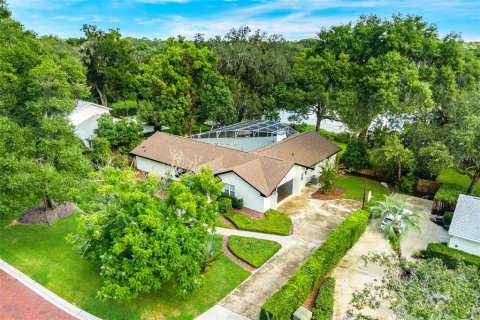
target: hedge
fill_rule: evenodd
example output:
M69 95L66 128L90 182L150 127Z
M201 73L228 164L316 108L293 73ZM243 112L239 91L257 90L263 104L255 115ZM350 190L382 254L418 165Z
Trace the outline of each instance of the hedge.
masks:
M364 232L369 220L369 212L362 210L356 210L337 227L331 233L327 238L322 246L311 256L304 263L283 286L268 299L262 306L260 320L286 320L290 319L293 313L300 307L322 279L330 272Z
M448 211L447 210L444 214L443 219L443 227L447 230L449 230L450 225L453 218L453 214L455 213Z
M466 265L472 265L476 266L480 268L480 256L473 255L447 246L445 244L437 243L429 243L425 254L427 258L437 258L441 259L448 268L455 268L461 259Z
M315 305L312 311L312 320L330 320L333 318L334 310L334 294L336 282L335 279L336 278L328 277L322 284L319 289L319 291L315 303Z
M451 202L457 202L459 195L465 192L464 188L461 186L453 184L442 184L442 185L436 193L434 197L435 201L436 200Z

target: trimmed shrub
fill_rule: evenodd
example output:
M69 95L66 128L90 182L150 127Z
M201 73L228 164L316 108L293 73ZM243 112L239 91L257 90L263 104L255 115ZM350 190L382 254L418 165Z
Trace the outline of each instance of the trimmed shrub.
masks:
M239 209L243 208L243 200L242 198L238 198L234 196L232 196L226 193L222 193L221 197L219 198L226 198L231 199L231 203L233 208Z
M227 213L228 212L232 209L232 200L229 198L223 197L218 200L218 202L219 212L223 214Z
M330 320L333 318L334 310L334 294L336 282L334 278L328 277L322 284L319 289L319 291L315 303L315 305L312 311L312 320Z
M425 254L427 258L437 258L441 259L448 268L455 268L458 264L459 261L463 261L467 265L471 265L475 266L480 267L480 256L473 255L459 250L455 249L449 247L444 244L438 243L429 243Z
M447 230L448 230L452 220L454 212L447 211L444 213L443 220L443 227Z
M330 272L364 232L369 220L369 212L362 210L356 210L337 227L331 233L327 238L322 246L311 256L304 263L287 282L287 283L271 296L262 306L260 320L268 320L272 319L281 320L285 320L290 319L292 315L303 303L322 279Z
M453 184L450 184L444 183L439 189L436 193L434 199L436 200L450 202L457 202L459 195L465 192L464 188L461 186Z
M348 168L352 168L355 170L359 170L368 168L370 163L369 162L368 146L365 138L357 138L352 139L348 144L345 152L342 157L342 159Z

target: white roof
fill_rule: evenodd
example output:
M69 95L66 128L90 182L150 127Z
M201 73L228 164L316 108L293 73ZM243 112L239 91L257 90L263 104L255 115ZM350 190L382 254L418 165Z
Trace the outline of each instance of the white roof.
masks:
M449 230L449 235L455 236L480 243L480 197L472 196L461 194L458 199L456 207L451 224Z

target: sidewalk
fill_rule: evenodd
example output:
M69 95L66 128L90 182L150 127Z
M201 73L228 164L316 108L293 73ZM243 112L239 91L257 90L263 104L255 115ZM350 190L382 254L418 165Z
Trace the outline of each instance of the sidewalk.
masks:
M0 318L7 319L65 320L75 319L84 320L101 320L101 319L84 311L73 305L39 284L12 266L0 259L0 291L1 295L0 306Z

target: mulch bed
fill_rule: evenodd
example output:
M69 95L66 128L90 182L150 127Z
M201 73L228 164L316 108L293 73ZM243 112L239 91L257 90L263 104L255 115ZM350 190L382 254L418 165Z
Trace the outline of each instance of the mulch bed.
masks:
M19 217L17 221L21 223L28 224L46 224L64 217L68 216L72 214L76 208L74 204L70 202L66 202L58 205L52 210L45 210L45 206L43 204L38 206L33 207L28 209Z
M254 267L244 261L240 259L236 256L231 251L228 247L229 236L224 236L223 238L222 245L223 251L230 259L243 268L249 271L254 271L255 269Z
M332 191L327 194L324 193L323 190L320 189L311 195L311 198L321 200L332 200L340 198L343 193L346 192L342 189L337 187L335 187Z
M263 219L265 218L265 214L255 210L244 207L240 209L236 209L234 208L231 210L242 213L250 217L250 218L258 220Z

